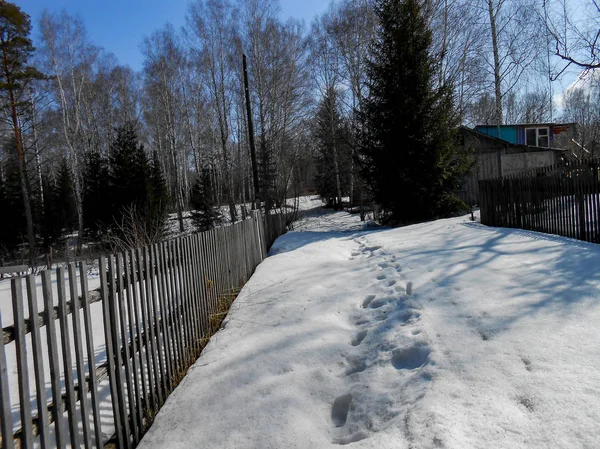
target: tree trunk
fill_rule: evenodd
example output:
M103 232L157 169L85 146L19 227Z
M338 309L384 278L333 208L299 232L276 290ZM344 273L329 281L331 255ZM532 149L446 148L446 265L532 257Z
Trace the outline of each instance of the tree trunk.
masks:
M488 0L488 8L490 23L492 41L494 62L494 82L495 94L496 116L496 123L498 126L502 125L503 121L502 94L501 87L500 62L498 44L498 39L496 25L496 17L494 10L493 0Z

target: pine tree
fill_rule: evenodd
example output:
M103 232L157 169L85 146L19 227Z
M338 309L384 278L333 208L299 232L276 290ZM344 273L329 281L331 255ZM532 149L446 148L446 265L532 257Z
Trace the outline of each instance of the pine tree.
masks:
M388 218L391 222L404 223L422 220L449 213L462 205L452 194L470 167L469 161L455 152L457 120L452 101L452 90L450 85L435 86L435 65L431 53L431 33L418 0L377 0L375 10L380 24L367 71L369 93L360 116L365 130L361 137L360 150L363 174L375 198L389 214Z
M210 172L209 168L203 168L194 185L191 194L191 204L193 209L191 213L192 219L197 230L201 232L209 230L213 228L220 215L216 210L213 198L213 194L212 190Z
M87 233L94 238L99 238L106 229L112 219L112 206L109 169L107 160L100 152L94 151L86 155L84 170L83 201L83 215L84 227Z
M26 222L30 264L34 264L36 241L32 209L31 195L28 184L25 150L23 143L21 127L19 116L28 104L21 98L25 88L32 80L45 78L40 72L27 64L35 49L29 36L31 29L30 17L14 4L6 1L0 0L0 91L4 96L3 107L11 125L14 141L13 152L17 160L21 195Z

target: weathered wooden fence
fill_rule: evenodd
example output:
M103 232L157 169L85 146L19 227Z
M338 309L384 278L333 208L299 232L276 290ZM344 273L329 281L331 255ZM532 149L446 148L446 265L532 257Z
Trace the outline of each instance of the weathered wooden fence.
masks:
M555 234L592 242L600 242L600 196L599 165L598 161L580 161L559 166L552 166L512 176L489 180L479 181L481 205L481 223L488 225L526 229Z
M100 294L88 292L88 275L85 263L57 269L54 277L50 270L42 272L40 279L33 275L11 279L13 324L3 328L3 337L0 341L0 448L23 447L107 447L130 448L136 446L158 410L198 356L224 313L222 302L228 303L265 257L267 249L277 237L286 231L286 215L273 214L266 217L254 212L249 219L217 229L106 257L99 259ZM41 280L41 295L38 294L37 280Z

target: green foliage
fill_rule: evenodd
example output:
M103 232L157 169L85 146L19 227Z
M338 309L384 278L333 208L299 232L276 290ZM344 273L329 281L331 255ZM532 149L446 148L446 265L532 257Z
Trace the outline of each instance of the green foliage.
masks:
M0 0L0 52L2 56L0 64L2 68L0 79L0 90L13 93L16 102L18 103L18 93L32 80L45 78L45 76L32 66L28 66L27 62L32 55L35 49L29 36L31 29L30 17L14 4L6 1Z
M150 165L150 192L151 196L150 201L150 214L155 217L161 217L163 220L166 216L167 208L169 201L168 186L162 170L157 150L156 152L154 150L151 164Z
M101 236L102 231L106 229L112 218L112 206L108 160L100 152L94 151L86 155L83 181L83 217L84 227L89 235L93 238L97 238Z
M134 123L129 122L117 129L116 137L111 145L111 155L109 163L109 191L112 201L112 219L110 229L112 243L117 245L129 247L152 243L163 236L166 216L166 184L164 180L158 159L155 157L151 165L142 144L139 143Z
M367 70L369 94L360 115L364 128L360 144L363 175L371 189L375 199L388 212L390 221L400 223L419 221L450 213L461 205L452 194L470 168L470 160L456 153L456 133L458 124L452 101L451 85L436 86L434 60L431 56L431 33L418 0L378 0L375 8L380 24Z
M18 166L14 158L9 158L6 162L0 166L0 213L2 217L10 217L10 219L5 218L0 220L0 257L10 254L15 249L17 245L23 242L26 237L24 233L26 227L24 210L21 198L21 193Z
M194 184L191 193L191 204L193 209L191 215L194 224L197 230L201 232L209 230L213 228L220 215L215 208L214 199L211 182L210 171L208 168L204 168Z
M149 213L151 206L150 166L143 145L139 144L134 124L129 123L117 129L117 135L111 146L110 171L110 188L113 201L113 211L116 217L125 209L134 205L138 212L144 214Z
M315 180L318 193L322 198L327 199L327 204L331 206L338 206L342 203L338 196L336 175L340 177L340 191L342 197L349 195L350 186L351 162L352 152L349 143L351 137L349 129L342 120L338 103L338 94L335 89L331 89L320 102L317 112L314 133L317 149L315 164L316 172Z

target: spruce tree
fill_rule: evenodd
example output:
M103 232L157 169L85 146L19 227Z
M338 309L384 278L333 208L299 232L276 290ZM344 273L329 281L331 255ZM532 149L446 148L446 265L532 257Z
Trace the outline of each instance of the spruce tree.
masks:
M158 219L164 219L166 215L169 199L167 183L163 173L157 151L153 151L152 157L152 161L149 168L150 169L151 207L150 213L153 218Z
M58 199L56 179L49 169L42 176L42 182L45 199L43 205L43 212L40 227L41 236L43 240L43 244L46 249L56 245L60 242L62 234L61 213L58 204Z
M327 206L340 207L343 196L349 195L349 178L351 169L351 149L348 143L350 138L348 127L344 125L338 106L338 92L332 88L324 97L319 104L316 115L314 137L317 148L315 164L316 172L316 185L320 196L327 201Z
M84 168L83 201L83 215L84 227L87 233L93 238L99 238L104 231L106 230L112 219L112 206L108 160L99 151L92 151L86 155Z
M56 182L56 197L55 201L59 214L60 220L59 224L61 228L68 232L71 232L77 228L78 224L76 205L74 194L72 174L67 161L63 156L57 173Z
M145 219L148 215L151 199L150 166L143 147L139 142L134 123L129 123L117 129L117 135L111 146L110 170L111 192L113 203L114 218L119 221L122 213L127 209L134 207L139 215Z
M458 124L452 101L452 89L450 85L435 86L435 63L431 53L431 32L418 0L377 0L375 10L379 20L378 35L373 44L372 53L367 69L367 86L369 92L360 115L364 128L360 144L360 150L363 174L376 200L388 213L390 222L403 223L423 220L449 213L462 206L453 194L460 181L470 168L470 162L464 157L456 154L456 132Z
M193 186L191 194L191 204L193 209L191 215L194 225L198 231L202 232L212 229L220 216L215 207L211 183L210 170L204 167Z

